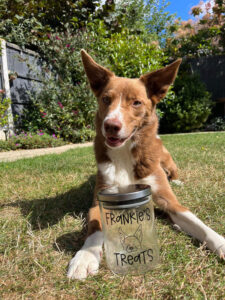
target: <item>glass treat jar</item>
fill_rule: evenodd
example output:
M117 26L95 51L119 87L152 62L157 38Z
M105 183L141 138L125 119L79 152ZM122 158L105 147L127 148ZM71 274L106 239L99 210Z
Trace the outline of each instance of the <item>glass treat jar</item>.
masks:
M155 267L159 261L159 251L156 234L154 226L154 209L151 197L150 187L146 185L131 185L122 188L114 187L103 190L98 193L98 197L101 213L101 217L103 229L106 260L109 268L115 273L123 275L129 273L135 275L147 272Z

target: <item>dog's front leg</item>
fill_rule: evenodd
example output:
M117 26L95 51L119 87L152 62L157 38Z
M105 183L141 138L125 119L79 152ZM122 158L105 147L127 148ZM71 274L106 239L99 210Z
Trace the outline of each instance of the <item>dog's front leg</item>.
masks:
M101 230L101 226L99 206L97 205L94 207L90 208L89 212L88 221L88 232L87 237L83 246L76 254L72 259L69 264L67 276L72 279L85 279L89 274L93 275L97 273L99 268L99 264L101 259L102 253L103 238L103 234Z
M89 274L93 275L98 272L100 260L102 255L103 237L101 221L100 211L97 198L97 193L99 190L108 187L104 183L103 177L101 175L99 171L96 179L96 183L94 195L93 207L90 208L88 215L88 230L86 239L84 244L82 248L78 251L70 262L67 275L69 278L76 279L85 279Z
M167 174L169 179L173 181L176 180L174 181L178 180L178 170L176 165L172 158L171 154L168 151L165 147L166 146L162 145L162 150L160 156L160 163L162 167Z
M153 199L155 203L169 214L174 223L178 225L183 231L197 239L201 242L205 243L208 249L218 254L221 258L225 259L225 241L224 237L220 235L203 223L200 219L179 203L170 186L166 177L165 173L161 167L157 167L159 168L149 176L141 180L142 182L150 185L152 190Z

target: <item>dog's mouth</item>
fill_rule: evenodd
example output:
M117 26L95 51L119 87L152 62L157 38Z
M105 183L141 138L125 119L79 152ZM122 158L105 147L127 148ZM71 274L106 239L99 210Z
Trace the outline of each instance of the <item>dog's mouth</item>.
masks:
M135 128L130 135L125 138L119 138L118 136L114 136L110 135L105 137L106 141L106 144L111 147L119 147L121 146L135 134L136 130L136 128Z
M125 138L121 139L117 137L109 136L107 136L106 139L107 146L108 145L111 147L118 147L122 145L128 138Z

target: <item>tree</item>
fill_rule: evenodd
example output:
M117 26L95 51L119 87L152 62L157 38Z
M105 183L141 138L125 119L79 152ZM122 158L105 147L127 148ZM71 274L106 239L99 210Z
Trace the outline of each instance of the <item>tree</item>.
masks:
M75 30L86 27L87 23L96 19L105 19L114 9L115 5L113 0L107 0L103 6L100 5L101 0L56 0L58 1L50 0L17 0L15 6L15 1L11 0L0 0L0 36L8 41L37 50L39 43L47 39L47 34L57 31L58 32L64 32L68 26Z
M170 29L174 32L174 37L167 40L167 48L170 55L175 56L197 56L217 54L221 54L225 53L225 4L223 0L216 0L213 3L200 1L200 3L192 8L192 14L195 18L194 20L182 21L176 20Z

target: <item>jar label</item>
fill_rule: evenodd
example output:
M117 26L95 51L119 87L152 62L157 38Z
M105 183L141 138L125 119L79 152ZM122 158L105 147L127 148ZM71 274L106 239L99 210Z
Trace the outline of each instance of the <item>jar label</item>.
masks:
M120 214L114 214L114 212L107 212L105 213L105 217L107 225L114 225L120 223L118 224L124 225L128 224L139 223L147 220L148 221L151 219L150 210L148 207L143 210L139 211L131 211L124 213L124 212Z
M149 249L142 251L133 255L133 254L116 253L113 254L116 256L116 262L117 266L122 266L133 265L134 263L145 264L146 264L153 261L153 249L149 248Z

